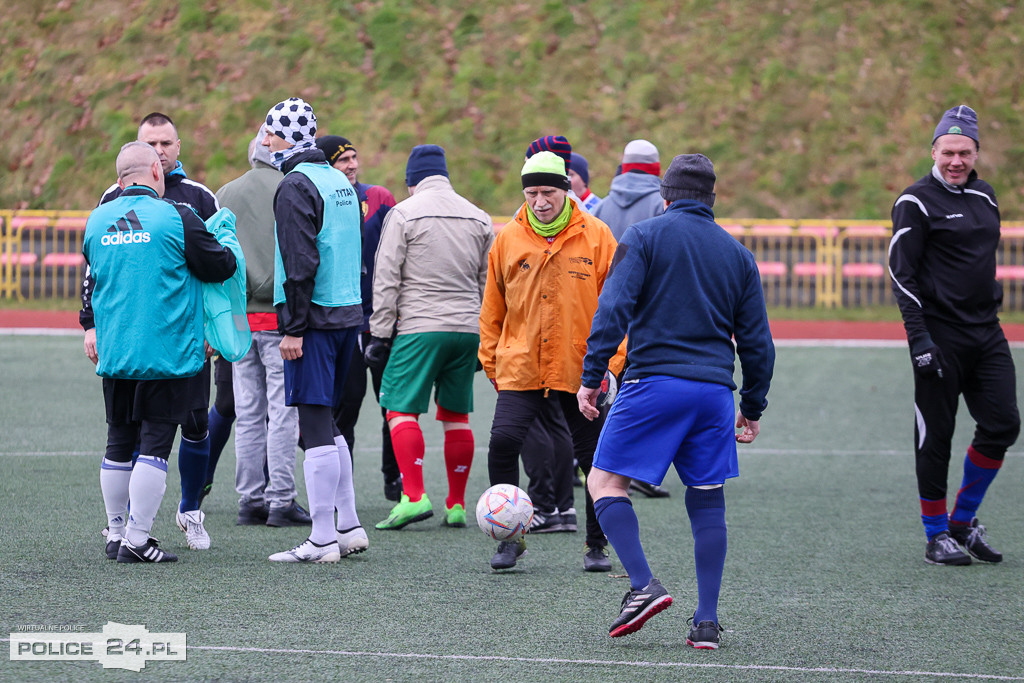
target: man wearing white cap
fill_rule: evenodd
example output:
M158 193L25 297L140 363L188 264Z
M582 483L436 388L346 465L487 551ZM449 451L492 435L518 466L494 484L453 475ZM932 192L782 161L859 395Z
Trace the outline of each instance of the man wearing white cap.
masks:
M663 200L660 195L660 179L661 169L658 149L647 140L639 139L629 142L625 147L622 159L622 173L612 180L608 195L594 211L594 215L606 223L618 242L627 227L637 222L662 214L664 210Z

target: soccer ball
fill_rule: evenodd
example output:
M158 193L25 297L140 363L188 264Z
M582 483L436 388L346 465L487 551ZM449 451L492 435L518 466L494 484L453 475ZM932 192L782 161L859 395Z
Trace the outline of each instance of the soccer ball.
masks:
M534 509L531 499L524 491L511 484L498 484L489 488L481 495L476 508L476 515L479 528L492 539L502 541L510 541L518 539L528 531L534 514Z

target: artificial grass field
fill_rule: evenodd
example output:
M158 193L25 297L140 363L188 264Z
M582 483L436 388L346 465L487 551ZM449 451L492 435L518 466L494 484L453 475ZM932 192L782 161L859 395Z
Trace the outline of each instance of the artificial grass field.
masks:
M1013 447L980 512L994 546L1006 554L1003 564L950 568L927 565L913 472L911 373L905 348L781 347L761 433L755 444L740 447L741 477L726 484L729 546L719 616L725 630L718 652L696 651L685 646L686 622L696 602L691 538L679 480L672 471L666 481L671 499L633 498L651 567L675 598L675 604L633 635L611 640L606 632L629 585L613 553L613 575L582 572L583 532L527 537L529 553L512 572L493 573L487 564L496 546L474 527L450 530L440 526L446 492L440 430L432 418L422 420L426 441L425 476L436 517L400 531L376 531L392 504L384 499L379 464L380 420L370 396L357 429L356 470L358 510L370 540L370 550L330 566L274 565L265 558L304 539L303 528L237 527L233 440L222 457L213 493L204 504L212 549L190 552L172 519L179 489L175 454L169 471L167 492L153 532L180 560L171 565L122 565L105 559L100 531L105 523L97 469L106 438L99 381L74 337L0 337L2 399L0 415L0 637L27 625L78 625L86 632L101 631L106 621L146 625L151 632L187 632L187 661L150 661L141 674L155 680L267 680L576 681L693 680L737 681L1024 680L1024 524L1022 447ZM1 680L127 680L141 675L88 662L22 662L1 658ZM477 375L477 410L471 418L478 448L467 495L469 511L487 484L486 447L495 396L483 375ZM955 492L972 425L962 407L950 480ZM1024 367L1024 351L1013 350L1019 368ZM582 492L577 488L577 505L583 525ZM306 502L299 466L300 502Z

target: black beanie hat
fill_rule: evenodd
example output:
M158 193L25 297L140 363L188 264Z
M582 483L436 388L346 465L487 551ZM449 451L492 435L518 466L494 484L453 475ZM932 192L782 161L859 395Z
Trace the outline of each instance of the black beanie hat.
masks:
M333 165L339 156L350 150L355 151L354 145L347 139L341 136L333 135L325 135L316 139L315 146L323 152L329 164Z
M680 199L694 199L713 207L715 199L714 189L716 178L712 162L702 154L685 154L674 157L662 179L660 190L661 195L666 201L673 202Z

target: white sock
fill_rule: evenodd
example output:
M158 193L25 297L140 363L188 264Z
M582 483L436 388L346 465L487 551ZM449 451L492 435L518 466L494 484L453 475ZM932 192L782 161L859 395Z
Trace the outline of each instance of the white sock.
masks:
M306 449L303 467L312 524L310 540L319 545L327 544L336 540L334 524L334 508L339 476L339 460L337 446L331 445Z
M353 477L352 459L346 442L343 436L339 435L335 439L339 454L339 476L335 502L335 507L337 511L337 530L344 531L361 526L356 511Z
M140 546L148 542L149 536L166 488L167 460L152 456L140 455L132 472L129 485L130 508L126 530L126 537L133 546Z
M101 463L100 478L101 490L108 520L109 532L107 536L108 540L118 540L124 536L129 496L129 483L132 472L132 462L116 462L104 458Z

